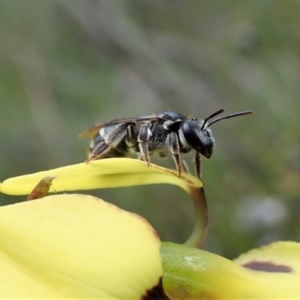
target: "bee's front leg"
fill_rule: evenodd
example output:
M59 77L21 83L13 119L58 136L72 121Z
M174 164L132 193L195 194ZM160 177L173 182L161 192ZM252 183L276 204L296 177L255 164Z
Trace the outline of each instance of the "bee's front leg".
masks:
M197 175L199 179L203 181L201 175L201 163L200 154L197 152L196 151L195 157L195 161L196 175Z

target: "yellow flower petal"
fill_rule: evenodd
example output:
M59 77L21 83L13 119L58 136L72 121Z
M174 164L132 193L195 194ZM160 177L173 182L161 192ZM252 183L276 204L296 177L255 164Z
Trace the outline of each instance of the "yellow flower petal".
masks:
M273 273L283 273L295 275L295 279L297 275L300 281L300 243L289 241L280 241L261 248L252 250L238 257L234 262L248 269L256 271L260 271L259 274L264 274L264 272Z
M166 183L179 186L188 192L189 186L198 187L202 187L202 182L193 176L188 174L183 174L182 178L178 178L177 172L151 164L148 168L143 161L133 159L123 158L112 158L102 160L92 161L88 164L82 163L59 168L28 175L20 176L5 180L0 186L0 192L13 195L28 195L33 189L39 181L48 176L56 176L57 178L53 181L50 192L55 192L79 190L86 190L102 188L124 187L131 186Z
M42 199L7 206L0 208L0 290L1 298L57 298L139 299L158 283L162 273L161 261L159 250L160 242L153 228L140 216L125 211L94 197L75 194L76 195L65 195L49 196Z
M177 185L190 195L194 203L196 218L194 229L186 244L193 246L200 246L204 240L206 235L208 219L206 201L204 192L202 188L203 184L199 179L189 174L182 174L181 178L178 177L178 171L171 170L152 164L148 168L145 163L139 160L124 158L111 158L88 162L88 164L84 163L63 167L47 171L40 172L33 174L15 177L5 180L0 186L0 192L13 195L26 195L32 192L38 182L48 177L56 177L52 184L49 192L54 192L108 188L124 187L154 184L166 184Z
M300 262L300 244L293 242L280 242L264 248L254 250L249 253L249 257L253 260L272 262L276 265L286 266L291 268L291 272L286 272L284 268L279 271L273 273L254 270L250 270L236 263L214 254L202 250L169 243L163 243L161 250L163 259L163 266L164 270L163 285L166 293L172 300L179 299L189 299L232 300L259 299L264 300L268 299L293 300L300 299L300 275L296 271ZM248 253L236 261L244 264L247 260Z

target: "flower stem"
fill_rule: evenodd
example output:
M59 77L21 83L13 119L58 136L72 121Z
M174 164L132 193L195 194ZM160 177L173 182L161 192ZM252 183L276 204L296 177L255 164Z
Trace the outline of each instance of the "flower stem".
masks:
M193 200L195 212L195 222L193 230L190 236L184 244L184 245L199 248L201 247L206 237L208 226L208 212L206 200L205 193L203 188L191 187L189 189L189 193Z

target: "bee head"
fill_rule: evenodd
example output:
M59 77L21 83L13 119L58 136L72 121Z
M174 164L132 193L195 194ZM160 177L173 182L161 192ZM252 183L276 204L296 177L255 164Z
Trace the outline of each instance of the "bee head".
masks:
M205 119L201 122L197 121L197 119L192 118L185 121L182 125L182 131L185 138L188 144L197 152L201 154L207 158L210 158L213 152L214 144L215 142L212 136L211 131L209 128L211 125L219 121L230 118L250 114L254 112L250 111L241 112L233 114L218 118L209 123L207 122L216 116L224 112L226 109L220 109Z
M183 123L182 128L183 133L186 140L189 145L197 152L201 154L207 158L210 158L212 154L214 146L214 140L211 133L211 130L207 128L203 129L202 128L202 122L199 122L195 120L191 119Z

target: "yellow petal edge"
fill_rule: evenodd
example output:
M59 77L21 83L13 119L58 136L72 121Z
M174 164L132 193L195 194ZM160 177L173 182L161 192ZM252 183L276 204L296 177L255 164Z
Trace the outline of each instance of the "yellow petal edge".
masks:
M89 162L88 164L83 163L67 166L47 171L40 172L28 175L20 176L5 180L0 186L0 192L12 195L28 195L39 181L48 176L54 176L58 177L53 182L50 192L56 192L78 190L86 190L102 188L108 188L134 186L138 185L159 184L165 183L179 186L188 192L190 187L202 187L202 182L193 176L188 174L183 174L181 179L177 175L177 171L172 171L168 169L151 164L148 168L144 162L139 160L124 158L113 158Z
M147 291L157 284L162 274L162 268L159 250L160 242L153 228L140 216L121 210L115 206L91 196L75 194L71 195L62 195L48 196L43 199L6 206L0 209L0 284L1 298L17 298L21 299L44 298L58 299L62 298L107 299L140 299Z

